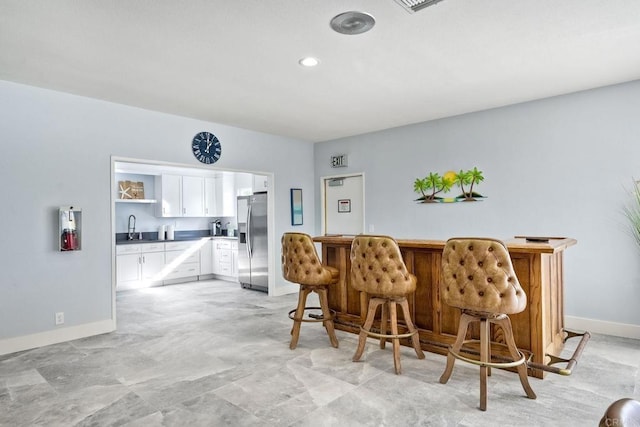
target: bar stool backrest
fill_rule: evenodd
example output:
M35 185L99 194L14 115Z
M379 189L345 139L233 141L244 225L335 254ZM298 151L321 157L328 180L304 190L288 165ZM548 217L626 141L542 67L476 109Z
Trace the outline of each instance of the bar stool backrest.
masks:
M387 236L357 235L352 242L350 258L351 264L351 285L357 290L375 296L405 296L415 291L417 279L414 275L409 273L403 259L397 243L393 238Z
M281 241L282 247L281 258L283 278L291 282L306 285L313 285L328 284L335 280L331 271L323 266L317 254L315 246L311 237L308 234L288 232L283 234Z
M450 306L468 310L498 314L512 314L521 312L525 309L527 302L527 297L519 282L514 270L508 250L502 241L488 238L452 238L446 242L442 256L442 278L440 287L442 299Z

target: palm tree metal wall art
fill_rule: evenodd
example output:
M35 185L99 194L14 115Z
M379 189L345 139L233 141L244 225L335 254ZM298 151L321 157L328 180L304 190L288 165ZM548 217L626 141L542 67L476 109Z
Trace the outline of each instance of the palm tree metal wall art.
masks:
M476 201L485 197L474 191L474 187L484 180L483 172L474 167L473 169L465 171L461 170L457 173L453 171L448 171L442 177L437 173L431 172L425 178L417 178L414 182L414 191L421 196L414 201L421 203L447 203L463 201ZM448 192L455 186L459 187L462 193L455 197L444 197L441 195Z

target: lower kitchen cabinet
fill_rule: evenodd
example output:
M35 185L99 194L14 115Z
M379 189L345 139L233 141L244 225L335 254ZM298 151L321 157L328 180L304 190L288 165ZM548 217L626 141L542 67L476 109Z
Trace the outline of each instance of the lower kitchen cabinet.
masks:
M213 268L213 252L214 240L208 240L200 249L200 275L210 275L214 273Z
M135 244L116 246L116 280L118 289L130 289L154 284L156 282L161 283L162 279L160 275L165 263L164 244Z
M185 241L170 241L159 243L122 244L116 246L116 284L118 290L132 289L199 279L199 276L208 276L215 275L227 280L237 278L237 240L204 238L199 240Z
M165 264L166 272L164 280L169 280L178 279L200 275L200 251L202 240L194 240L196 241L174 242L167 242L165 248Z
M226 277L224 278L233 278L237 279L237 250L238 246L237 241L233 241L229 239L213 239L213 274Z
M142 252L142 278L143 282L157 282L163 280L161 273L165 265L165 255L164 251L160 252Z

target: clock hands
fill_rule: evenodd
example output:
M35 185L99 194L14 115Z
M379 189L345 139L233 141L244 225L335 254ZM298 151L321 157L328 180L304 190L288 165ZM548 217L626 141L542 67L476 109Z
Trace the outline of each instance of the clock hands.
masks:
M205 153L209 153L209 149L211 146L213 142L207 140L207 146L205 150L204 151Z

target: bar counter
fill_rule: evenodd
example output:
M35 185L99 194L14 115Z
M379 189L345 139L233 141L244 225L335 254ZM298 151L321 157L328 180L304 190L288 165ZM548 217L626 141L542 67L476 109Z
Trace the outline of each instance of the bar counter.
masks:
M509 250L516 274L528 299L527 307L523 312L510 316L516 343L519 349L532 357L531 361L541 365L549 362L549 355L559 356L564 344L563 263L564 250L578 242L573 238L549 238L548 242L530 242L521 236L504 241ZM441 257L445 242L441 240L409 240L397 239L408 271L417 276L417 290L408 299L414 322L419 330L420 341L423 350L446 355L448 346L455 341L460 311L441 302L439 292ZM329 288L329 307L336 311L335 328L357 334L367 312L368 297L350 287L350 247L354 236L317 236L313 240L322 245L322 261L327 265L335 267L340 271L339 283ZM544 378L544 370L529 368L529 376ZM492 341L501 342L501 329L492 329ZM492 347L492 354L506 355L500 345Z

